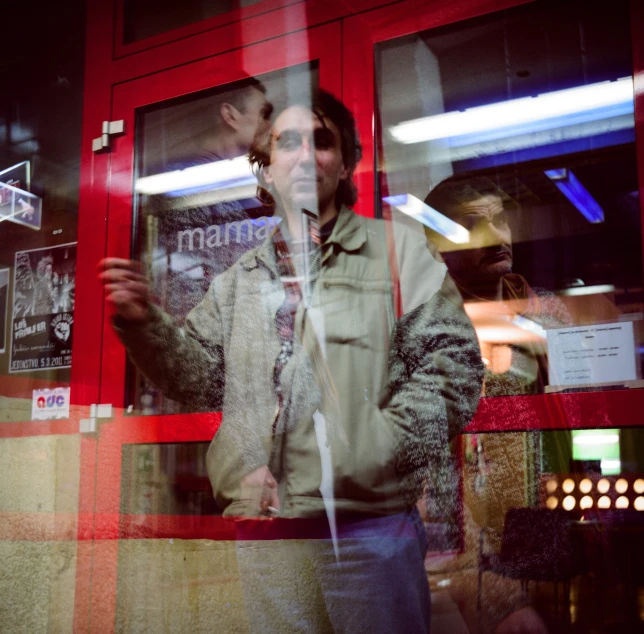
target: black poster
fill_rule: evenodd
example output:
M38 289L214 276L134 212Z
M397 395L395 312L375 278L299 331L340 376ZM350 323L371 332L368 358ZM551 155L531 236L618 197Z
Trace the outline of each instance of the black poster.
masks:
M60 246L17 252L15 258L10 373L71 367L71 355L73 334L76 260L76 242Z
M6 351L6 333L8 314L9 275L10 273L10 269L0 269L0 355Z

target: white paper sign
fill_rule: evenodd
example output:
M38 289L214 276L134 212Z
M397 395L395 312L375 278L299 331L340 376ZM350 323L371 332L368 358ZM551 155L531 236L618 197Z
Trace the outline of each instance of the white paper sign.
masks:
M63 388L59 387L53 389L33 390L32 403L32 420L47 420L61 418L69 418L70 412L70 388Z
M549 372L549 381L552 386L571 385L584 385L627 381L637 379L635 346L632 322L619 322L599 325L570 328L549 329L547 333Z

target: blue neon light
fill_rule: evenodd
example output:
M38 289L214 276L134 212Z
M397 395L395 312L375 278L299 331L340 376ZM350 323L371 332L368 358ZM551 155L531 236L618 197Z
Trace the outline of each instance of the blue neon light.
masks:
M590 223L599 223L603 222L605 218L603 209L571 171L564 168L545 170L546 177L547 175L557 187Z

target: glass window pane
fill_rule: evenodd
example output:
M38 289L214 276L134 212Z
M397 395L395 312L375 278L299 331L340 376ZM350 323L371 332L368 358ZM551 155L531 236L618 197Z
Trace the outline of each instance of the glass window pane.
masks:
M257 180L250 170L246 154L255 134L262 134L273 109L303 91L308 92L317 85L317 66L306 64L270 74L257 80L252 78L189 98L163 104L142 112L138 119L139 141L137 156L138 173L136 183L137 229L135 258L140 260L151 285L154 302L182 326L189 311L201 301L214 278L235 263L243 253L265 240L274 221L257 197ZM131 413L160 414L201 411L194 402L182 404L171 400L147 378L132 367L129 377L127 402ZM233 111L239 116L241 130L232 135L222 119Z
M125 445L123 449L121 501L121 513L128 514L199 515L216 515L220 513L212 494L212 489L206 470L206 453L210 442L202 443L172 443Z
M600 2L537 3L378 45L376 54L380 119L380 190L384 212L407 213L424 223L429 240L439 249L462 294L480 341L486 369L485 395L492 396L637 385L642 376L642 254L635 140L629 2L617 1L608 13Z

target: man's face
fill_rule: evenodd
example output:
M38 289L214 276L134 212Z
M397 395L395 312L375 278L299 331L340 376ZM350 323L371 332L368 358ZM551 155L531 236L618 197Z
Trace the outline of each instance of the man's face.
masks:
M272 129L270 143L270 165L264 172L266 182L273 185L282 203L289 209L295 211L305 208L319 211L323 213L333 204L340 181L348 176L348 172L343 163L339 131L335 124L326 118L321 119L304 106L294 106L283 111L277 118Z
M470 231L470 240L468 249L443 253L444 260L450 271L456 278L464 282L471 281L495 282L512 271L512 237L502 199L495 195L487 195L473 201L461 203L457 209L451 210L450 217Z
M238 127L237 132L237 140L239 146L246 149L250 148L255 139L261 140L268 132L272 107L262 92L252 87L244 102L243 112L239 111L237 122Z

